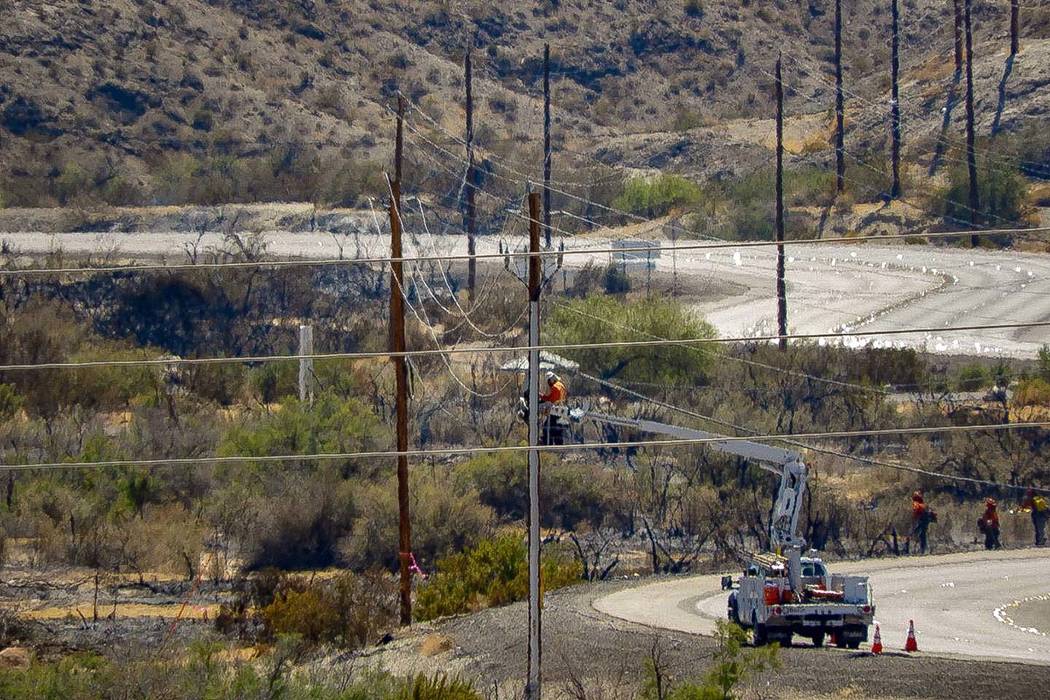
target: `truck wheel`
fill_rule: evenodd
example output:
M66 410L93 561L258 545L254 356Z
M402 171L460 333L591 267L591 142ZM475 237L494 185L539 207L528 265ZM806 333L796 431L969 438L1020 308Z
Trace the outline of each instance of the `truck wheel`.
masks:
M848 648L852 650L857 650L861 644L861 640L857 639L853 639L848 642Z
M791 648L793 641L793 634L789 631L780 635L777 640L782 648Z
M823 631L813 635L812 639L814 647L823 647L825 640L825 634Z
M768 639L765 626L756 624L752 629L752 645L755 647L759 647L764 646L768 643Z
M764 646L768 640L765 625L758 624L756 612L752 611L751 620L751 636L752 645L756 647Z
M841 630L833 634L834 642L837 647L841 649L847 647L847 642L842 631Z

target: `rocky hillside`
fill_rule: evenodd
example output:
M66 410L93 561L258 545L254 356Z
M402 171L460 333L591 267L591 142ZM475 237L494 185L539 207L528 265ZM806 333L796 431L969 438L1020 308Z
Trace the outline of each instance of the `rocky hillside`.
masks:
M438 125L454 135L463 132L461 56L467 43L476 45L478 141L492 153L536 164L542 125L541 61L543 41L552 43L557 141L567 160L597 158L613 167L666 168L696 175L724 175L764 164L768 156L771 71L778 50L784 50L790 112L822 114L831 104L832 1L828 0L632 1L549 0L514 4L420 0L410 2L279 0L111 0L107 2L7 0L0 28L0 195L7 206L92 203L133 204L301 199L351 205L358 194L381 191L380 173L391 153L390 103L399 88ZM917 128L937 130L951 72L952 33L949 2L906 0L903 4L904 109ZM856 141L867 147L886 122L877 107L886 103L889 16L884 1L848 1L845 42L851 99L872 103L851 122ZM1050 8L1024 10L1025 51L1005 89L1008 102L1000 120L1004 129L1046 122ZM1007 3L977 3L981 126L990 125L1000 102L996 92L1003 73ZM827 148L826 122L799 132L799 151L816 155ZM409 186L428 188L426 161L418 161ZM452 143L437 127L427 126L429 137Z

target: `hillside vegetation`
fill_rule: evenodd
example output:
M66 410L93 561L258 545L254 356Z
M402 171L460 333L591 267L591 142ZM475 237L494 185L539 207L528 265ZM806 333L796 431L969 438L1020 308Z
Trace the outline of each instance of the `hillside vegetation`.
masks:
M816 115L799 123L788 150L827 166L831 122L821 118L833 104L830 78L832 3L814 0L602 3L554 0L511 6L478 2L421 1L390 6L359 0L336 3L218 0L117 0L100 5L64 0L47 3L12 0L0 30L0 202L12 206L303 201L349 206L384 192L381 172L390 159L393 123L389 110L398 89L423 111L412 115L422 136L462 152L451 136L463 132L462 53L471 42L475 47L477 143L491 157L483 187L501 195L520 190L526 174L539 175L542 112L540 98L542 42L552 43L557 171L594 181L629 168L673 170L698 180L744 177L768 164L773 64L778 50L785 49L789 116ZM1024 9L1024 52L1006 85L1007 109L996 99L1003 63L1005 8L977 3L979 118L984 133L994 121L1007 132L1040 127L1046 111L1048 10ZM920 0L904 3L904 98L909 131L905 154L919 164L932 157L951 70L950 4ZM847 2L846 69L850 101L850 148L868 167L851 164L853 180L871 181L870 164L884 171L885 134L885 105L888 16L883 2ZM406 187L444 196L457 178L432 162L447 157L410 148ZM608 204L620 193L593 186L576 193ZM857 184L856 199L877 198L883 187ZM959 138L959 109L948 136ZM518 172L498 171L499 162L513 163Z

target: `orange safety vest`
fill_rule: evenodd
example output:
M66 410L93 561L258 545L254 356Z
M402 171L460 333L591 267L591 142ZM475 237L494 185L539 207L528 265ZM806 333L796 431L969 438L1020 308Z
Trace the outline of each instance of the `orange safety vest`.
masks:
M553 385L550 385L550 391L546 394L540 397L543 401L554 404L560 403L564 401L567 395L567 391L563 383L557 380Z

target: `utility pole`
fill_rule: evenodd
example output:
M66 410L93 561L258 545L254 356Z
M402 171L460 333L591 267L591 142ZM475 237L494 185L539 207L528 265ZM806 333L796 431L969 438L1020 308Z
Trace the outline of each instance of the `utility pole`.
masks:
M529 193L529 221L530 242L529 273L529 380L528 478L529 500L528 537L528 569L529 591L528 622L529 633L526 696L527 700L539 700L541 696L541 603L540 570L539 485L540 462L539 449L540 427L538 394L540 377L540 297L543 283L542 274L542 261L540 257L540 214L541 202L539 193Z
M552 245L551 214L551 192L550 187L552 160L551 131L551 103L550 80L550 44L545 42L544 51L544 179L543 202L543 216L545 243L545 249L550 250Z
M783 166L783 127L784 113L783 100L782 57L778 57L776 68L776 96L777 108L776 131L776 230L777 252L777 278L778 322L779 346L782 351L787 349L787 308L785 274L785 259L784 242L785 238L784 213Z
M467 283L469 299L473 302L475 292L476 274L476 242L475 238L476 216L476 205L475 201L476 177L474 147L474 133L471 47L469 45L464 58L466 102L466 130L467 170L465 188L466 200L464 210L464 225L468 239L468 279Z
M311 356L314 352L313 333L313 327L309 325L299 325L299 352L300 356L299 367L299 397L301 402L309 402L312 406L314 399L314 362Z
M901 115L899 99L899 0L892 0L892 53L891 57L892 83L891 107L892 117L892 180L891 198L896 199L901 195L900 167L901 147Z
M957 76L961 74L963 69L963 23L962 0L953 0L954 8L954 28L955 50L955 72Z
M965 0L965 11L964 15L966 52L966 71L967 87L966 102L967 124L967 162L969 174L969 201L971 229L976 230L979 224L978 215L980 207L976 161L975 140L975 125L973 75L973 59L971 9L971 0ZM979 237L975 234L971 236L971 247L979 247Z
M841 0L836 0L835 7L835 60L836 82L836 155L837 193L843 194L845 186L845 154L844 131L844 103L842 57L842 23Z
M1020 9L1019 0L1011 0L1011 56L1015 56L1019 51L1019 15Z
M407 453L408 445L408 385L407 362L403 353L406 351L403 285L403 261L401 218L401 183L399 179L390 183L391 194L390 211L391 235L391 285L390 312L392 360L395 370L397 471L399 518L399 599L400 625L405 626L411 624L411 531ZM400 175L402 171L401 152L404 103L399 99L395 164L395 173Z

